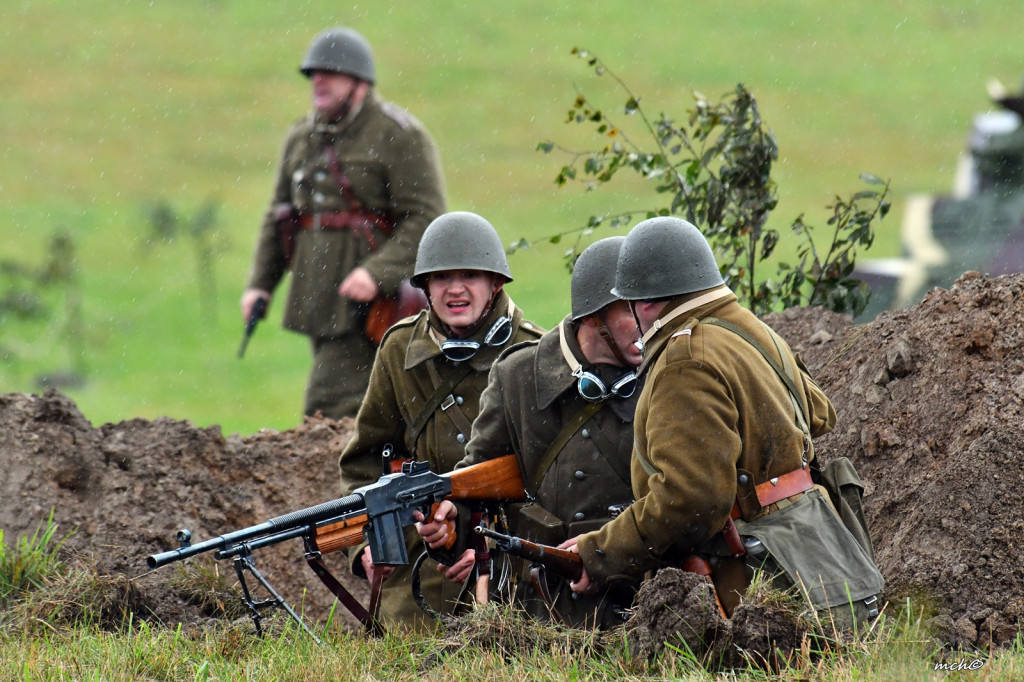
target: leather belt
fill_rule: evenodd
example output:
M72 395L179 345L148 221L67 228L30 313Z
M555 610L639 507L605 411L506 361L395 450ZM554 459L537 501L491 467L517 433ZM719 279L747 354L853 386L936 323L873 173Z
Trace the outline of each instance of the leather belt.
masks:
M755 495L759 504L762 509L783 500L805 492L811 489L814 485L810 472L809 467L804 467L771 479L755 487ZM731 516L734 520L742 516L738 502L733 505Z
M349 229L366 239L372 251L376 251L378 246L371 229L376 228L389 236L391 232L391 225L378 215L361 211L339 211L341 212L301 213L298 218L299 229L309 230L314 229Z

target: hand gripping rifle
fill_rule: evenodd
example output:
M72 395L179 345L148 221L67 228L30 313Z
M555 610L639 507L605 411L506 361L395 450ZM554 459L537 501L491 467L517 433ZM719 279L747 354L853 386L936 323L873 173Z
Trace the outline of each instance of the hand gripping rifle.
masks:
M374 565L392 566L410 563L402 529L416 522L412 514L416 509L429 516L432 505L444 499L472 501L521 501L526 497L516 455L507 455L441 475L430 471L428 462L412 461L404 463L401 473L388 474L344 497L276 517L263 523L191 545L191 532L185 528L176 534L180 548L147 557L147 565L153 569L212 550L216 559L231 558L242 587L243 600L254 622L258 634L262 634L260 608L279 604L308 634L316 637L255 568L251 551L295 538L303 538L306 562L320 579L369 631L379 631L372 610L368 611L331 575L322 561L322 555L355 546L367 539ZM245 581L243 570L248 570L274 598L261 602L253 601Z
M579 554L553 546L535 543L522 538L497 532L483 526L475 526L475 532L493 540L497 549L507 554L529 560L531 581L535 590L541 597L548 608L553 618L562 620L557 611L547 581L545 571L549 570L571 582L577 581L581 577L584 567Z

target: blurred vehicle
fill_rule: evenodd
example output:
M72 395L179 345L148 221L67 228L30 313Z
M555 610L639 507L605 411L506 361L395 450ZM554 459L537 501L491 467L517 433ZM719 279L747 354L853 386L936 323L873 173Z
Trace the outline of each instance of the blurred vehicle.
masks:
M908 198L901 227L904 254L901 258L865 260L858 265L855 276L868 284L872 291L872 301L857 321L870 321L882 310L906 307L918 302L926 292L935 287L947 288L964 272L974 270L991 276L1024 272L1024 114L1024 83L1020 95L1009 94L998 81L991 81L988 90L992 99L1001 109L976 115L973 119L966 151L960 159L952 193L947 195L915 195Z

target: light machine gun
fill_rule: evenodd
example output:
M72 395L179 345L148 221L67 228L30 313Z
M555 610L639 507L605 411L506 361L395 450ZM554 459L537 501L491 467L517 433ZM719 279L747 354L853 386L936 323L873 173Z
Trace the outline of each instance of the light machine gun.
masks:
M184 529L177 532L180 548L148 556L147 563L151 570L213 550L216 559L232 559L243 591L243 599L258 633L262 634L261 611L265 606L280 605L307 633L316 638L293 610L256 569L252 555L255 550L295 538L303 538L306 562L324 583L369 631L380 631L375 618L376 602L367 610L330 574L322 560L322 555L355 546L367 539L374 565L391 566L409 564L403 528L416 522L412 514L416 509L428 517L433 505L444 499L467 501L522 501L526 496L516 455L507 455L441 475L430 471L428 462L412 461L404 463L401 473L388 474L344 497L276 517L262 523L195 544L191 544L191 531ZM260 602L254 601L245 581L246 569L274 598Z

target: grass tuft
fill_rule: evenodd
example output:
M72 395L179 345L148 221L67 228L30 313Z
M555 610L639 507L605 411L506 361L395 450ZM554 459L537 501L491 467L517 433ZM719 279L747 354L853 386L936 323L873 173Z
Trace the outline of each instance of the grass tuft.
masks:
M0 528L0 604L18 596L34 588L42 587L46 577L58 573L61 569L61 563L58 557L62 545L70 537L70 533L59 540L55 540L58 525L54 520L54 511L52 508L45 524L41 522L31 536L19 536L9 548L4 539L4 530Z

